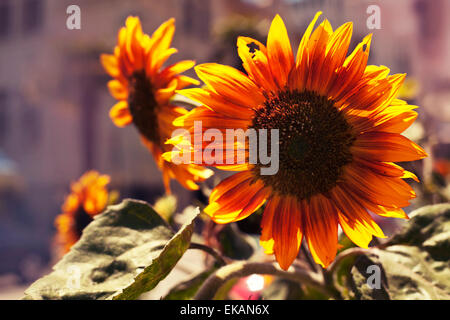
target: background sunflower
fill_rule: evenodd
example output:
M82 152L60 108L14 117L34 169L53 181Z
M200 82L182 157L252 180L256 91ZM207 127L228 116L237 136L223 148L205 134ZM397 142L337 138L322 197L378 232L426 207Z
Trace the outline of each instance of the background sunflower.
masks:
M102 212L108 203L110 194L106 187L110 181L109 175L102 175L96 171L88 171L81 176L78 181L71 183L71 193L67 195L61 208L62 212L55 218L55 226L57 230L54 242L57 252L57 256L60 257L67 253L73 244L76 243L81 236L83 229L92 221L94 216Z
M195 62L191 60L180 61L165 68L161 67L171 55L178 51L170 47L175 29L175 20L171 19L165 22L150 36L143 34L139 17L127 17L126 26L121 28L118 35L118 44L115 48L113 55L102 54L101 61L105 69L115 80L108 81L108 85L111 95L120 101L110 109L110 117L118 127L123 127L133 123L140 133L143 143L151 152L156 162L163 174L163 179L166 192L170 193L170 179L176 179L186 188L190 190L198 190L197 182L203 181L212 175L212 171L195 165L175 165L164 160L160 155L169 149L164 142L170 138L174 129L172 123L175 118L187 113L186 109L173 105L170 101L176 90L181 89L193 84L198 84L197 80L179 74L193 67Z

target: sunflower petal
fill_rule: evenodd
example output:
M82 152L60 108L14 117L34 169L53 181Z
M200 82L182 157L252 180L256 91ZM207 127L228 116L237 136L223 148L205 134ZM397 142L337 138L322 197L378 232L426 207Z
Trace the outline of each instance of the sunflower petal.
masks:
M115 56L114 55L106 54L101 54L100 59L101 63L106 71L110 76L115 78L120 76L120 72L117 60Z
M237 41L238 53L243 62L243 66L252 80L267 91L275 91L277 87L272 77L267 56L267 50L263 44L258 41L250 38L240 36Z
M352 153L362 158L369 160L394 162L411 161L422 159L427 157L427 153L419 146L407 138L399 134L383 132L368 132L358 136L352 148Z
M280 89L284 88L287 83L289 74L294 65L294 58L290 42L286 28L283 21L279 15L277 14L273 20L270 28L267 40L267 44L268 60L272 75L276 81Z
M218 191L210 195L210 204L203 210L217 223L228 223L241 220L245 218L263 205L269 193L267 189L264 188L263 184L259 181L252 183L252 178L248 178L248 174L237 174L235 178L227 180L216 187ZM239 191L243 189L247 190L244 195ZM241 180L241 179L243 175L247 179Z
M128 97L128 91L126 88L120 81L116 80L110 80L107 85L111 94L115 99L120 100L126 100Z
M212 63L198 65L195 69L198 77L217 93L224 97L227 100L235 104L248 108L256 107L265 100L265 99L260 90L245 74L231 67L213 63Z
M273 219L273 224L272 229L274 245L273 250L277 260L280 266L283 270L287 270L297 256L299 251L303 235L300 226L300 211L295 198L291 197L284 197L280 202L276 213Z
M316 263L320 264L325 268L334 260L337 251L338 235L338 220L336 208L334 206L330 201L321 195L311 197L308 212L303 217L305 232L305 238L308 244L311 253Z
M116 126L120 127L124 127L128 125L133 122L132 121L133 119L128 107L128 103L125 101L120 101L114 105L111 109L109 115L112 120Z

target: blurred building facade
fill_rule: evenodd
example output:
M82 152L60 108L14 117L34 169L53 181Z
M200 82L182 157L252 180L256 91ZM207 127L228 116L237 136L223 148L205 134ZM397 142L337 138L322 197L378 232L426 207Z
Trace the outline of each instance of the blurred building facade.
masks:
M177 25L173 46L180 49L175 59L195 59L198 63L216 61L217 26L236 15L249 17L265 23L265 33L275 13L280 13L287 25L294 50L315 12L321 10L335 28L345 22L354 20L353 46L369 32L374 34L370 63L388 65L393 72L406 72L422 83L418 104L422 105L430 118L438 117L436 132L441 140L450 139L450 106L434 103L450 92L450 22L447 18L450 13L450 2L445 0L399 0L365 1L343 0L138 0L131 1L116 0L1 0L0 6L0 148L15 165L17 178L22 180L15 200L8 196L0 199L10 203L0 215L0 246L11 246L12 239L25 247L30 241L47 245L51 238L52 224L71 181L77 179L85 170L94 169L112 176L112 186L121 190L125 196L133 196L150 201L153 196L163 193L160 174L149 153L140 143L136 130L132 127L121 129L114 126L108 116L109 109L114 103L106 88L108 77L100 67L99 56L101 52L112 52L118 31L128 15L137 15L142 19L144 32L150 33L169 17L176 17ZM66 29L67 7L75 3L81 8L81 30ZM378 5L381 10L381 30L367 30L368 5ZM24 236L16 233L24 225ZM225 53L221 62L229 63ZM190 194L183 192L184 198L189 200ZM182 190L174 183L177 192ZM7 269L0 267L0 273Z
M54 217L58 214L65 194L69 192L70 182L76 180L86 170L95 169L112 177L111 188L119 189L123 197L132 197L150 201L163 194L161 175L150 153L142 146L136 130L132 127L121 129L114 126L108 116L110 107L115 103L106 86L108 79L99 62L99 54L112 52L117 40L117 33L128 15L140 16L145 31L150 34L164 21L173 16L177 18L177 31L173 46L187 48L176 55L175 59L198 57L205 59L208 54L208 45L204 40L208 38L210 8L209 1L140 1L98 0L94 1L30 0L1 0L0 5L0 131L0 149L16 168L15 177L23 183L11 193L8 186L0 190L0 236L0 256L9 255L8 264L4 258L0 264L0 273L16 269L21 260L27 263L26 256L35 252L39 255L48 248L52 238ZM75 3L81 8L81 30L70 30L66 27L67 7ZM187 202L191 195L174 182L173 187ZM196 16L200 11L204 18L199 21Z

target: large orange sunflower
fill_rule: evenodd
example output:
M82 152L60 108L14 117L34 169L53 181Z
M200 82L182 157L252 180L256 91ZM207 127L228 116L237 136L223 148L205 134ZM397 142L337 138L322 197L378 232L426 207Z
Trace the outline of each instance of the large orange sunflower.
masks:
M80 179L71 185L71 193L65 199L62 209L62 213L55 218L55 225L57 229L57 233L55 241L61 252L61 255L69 251L70 247L81 237L82 231L93 219L94 216L102 212L105 208L108 202L109 193L106 186L110 181L109 175L101 175L96 171L88 171L82 175Z
M170 179L176 178L185 188L192 190L198 189L196 182L203 181L212 175L212 171L196 165L186 164L178 166L162 159L161 154L169 149L164 143L169 138L175 128L172 124L174 119L187 113L186 109L172 105L170 101L177 89L181 89L192 84L198 84L197 80L179 74L195 66L195 62L190 60L180 61L165 68L161 68L168 58L178 50L170 47L175 28L173 19L166 21L155 31L151 37L143 33L139 17L128 17L125 26L121 28L118 34L118 44L114 50L114 54L101 54L101 61L108 74L114 78L108 84L111 95L119 101L110 111L110 116L117 127L123 127L133 123L139 132L143 142L151 152L156 162L163 174L163 179L166 190L170 194Z
M402 74L389 75L388 67L367 65L371 40L370 34L347 57L352 31L352 23L347 23L334 31L327 19L314 30L320 11L307 29L301 41L295 59L284 23L278 15L273 19L267 39L267 46L251 38L239 37L237 41L238 52L247 74L227 66L216 64L204 64L196 67L197 76L208 85L203 89L184 89L182 94L203 104L174 122L192 131L193 121L202 121L203 132L211 128L224 129L279 129L279 171L274 175L261 175L259 164L216 165L222 169L239 172L221 182L211 193L210 202L205 211L216 223L227 223L244 219L266 203L261 223L262 231L260 242L268 254L274 253L281 268L287 269L298 254L303 237L315 261L325 267L333 261L337 252L338 225L356 245L367 248L373 236L386 237L368 212L387 217L408 218L403 209L416 194L403 179L417 177L392 162L412 161L426 157L424 150L400 134L418 117L414 107L395 97L406 75ZM238 148L236 142L224 148Z

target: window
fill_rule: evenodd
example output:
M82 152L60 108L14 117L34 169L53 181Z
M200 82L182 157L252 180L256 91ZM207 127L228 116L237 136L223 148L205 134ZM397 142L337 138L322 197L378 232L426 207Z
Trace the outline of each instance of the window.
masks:
M12 14L12 8L11 4L9 0L4 0L0 1L0 39L2 39L8 37L11 32L12 18L11 20Z
M8 96L6 92L4 91L0 91L0 144L3 144L6 140L8 132L9 123L8 118L8 109L9 111L8 102Z
M193 34L204 39L209 36L210 24L210 0L185 0L183 3L183 11L184 15L183 20L183 30L188 34Z
M433 1L417 0L415 3L416 12L418 16L421 45L422 50L433 52L437 52L442 42L440 40L443 36L445 16L444 1Z
M44 5L43 0L24 0L23 5L23 13L22 17L23 21L23 31L27 33L34 33L38 31L42 28L44 20Z
M23 134L22 138L28 143L30 147L36 146L41 136L41 119L39 111L37 107L24 104L23 109L21 116L22 128L23 128L22 132Z

